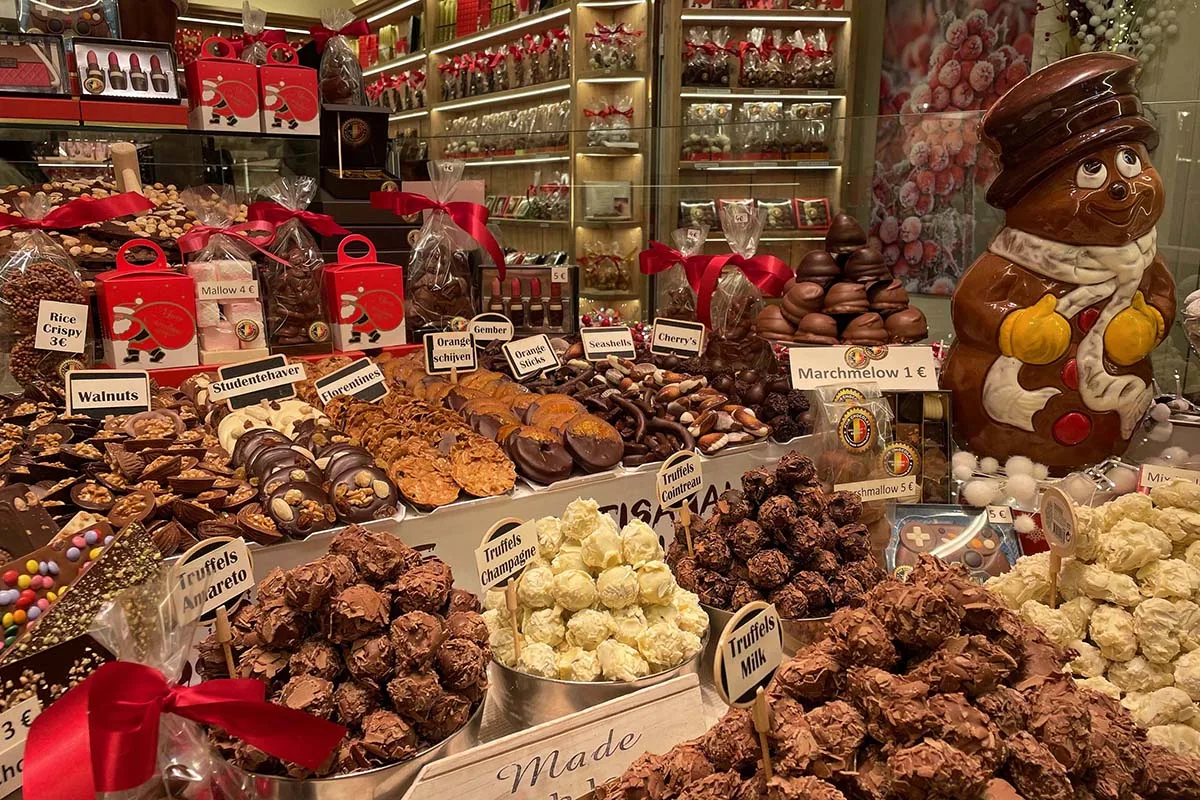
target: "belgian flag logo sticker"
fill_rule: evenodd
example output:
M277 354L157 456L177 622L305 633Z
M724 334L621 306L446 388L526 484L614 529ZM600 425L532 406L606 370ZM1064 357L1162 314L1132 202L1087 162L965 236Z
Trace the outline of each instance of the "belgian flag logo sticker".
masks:
M919 464L919 456L916 450L911 445L901 442L894 442L887 446L881 456L881 464L886 474L890 477L905 477L917 471Z
M852 452L857 452L867 449L874 443L877 431L876 420L872 413L866 408L859 406L855 406L846 410L842 415L839 421L838 428L839 437L843 447Z

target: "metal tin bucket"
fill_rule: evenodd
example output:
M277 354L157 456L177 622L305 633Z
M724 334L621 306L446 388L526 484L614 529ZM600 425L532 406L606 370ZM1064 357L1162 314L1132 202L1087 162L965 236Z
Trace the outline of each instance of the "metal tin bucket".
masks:
M697 673L703 656L712 638L711 632L706 632L699 651L690 659L672 668L632 681L569 681L539 677L524 673L493 660L491 664L489 695L494 703L508 719L520 726L526 727L562 717L683 675Z
M782 644L784 656L789 657L805 647L823 638L830 616L810 618L794 619L781 618L782 628ZM733 616L733 612L701 604L709 616L710 622L710 635L701 666L703 680L712 680L713 668L717 643L723 630Z
M335 777L300 780L288 778L244 773L249 791L245 800L383 800L402 796L426 764L441 758L466 751L478 743L486 696L480 702L464 726L441 742L420 752L405 762ZM230 764L231 770L240 771L237 767Z

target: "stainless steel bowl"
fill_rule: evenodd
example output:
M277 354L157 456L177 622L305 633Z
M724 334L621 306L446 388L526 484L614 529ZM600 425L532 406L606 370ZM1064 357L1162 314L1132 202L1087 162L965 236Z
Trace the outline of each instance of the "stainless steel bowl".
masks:
M781 618L782 628L782 644L784 656L789 657L805 647L823 638L830 616L810 618L794 619ZM710 636L701 666L703 680L712 680L713 668L717 643L723 630L733 616L733 612L702 604L700 605L710 617Z
M526 727L562 717L683 675L697 673L704 653L713 637L710 630L703 637L700 650L694 657L672 668L632 681L572 681L544 678L524 673L495 661L491 663L489 695L495 706L510 720L520 726Z
M340 776L302 780L245 773L245 784L249 790L246 800L381 800L401 797L415 779L423 766L435 760L468 750L478 743L486 696L480 702L464 726L443 741L418 753L405 762ZM232 770L239 772L237 767L230 764Z

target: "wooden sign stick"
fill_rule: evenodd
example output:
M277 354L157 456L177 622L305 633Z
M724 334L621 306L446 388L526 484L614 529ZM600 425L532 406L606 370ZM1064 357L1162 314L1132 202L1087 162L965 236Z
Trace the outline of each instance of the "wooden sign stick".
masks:
M1049 597L1048 604L1051 609L1056 609L1058 604L1058 589L1059 575L1062 564L1062 556L1052 550L1049 556Z
M773 778L773 770L767 734L770 728L769 711L763 687L759 686L756 691L756 695L752 711L754 726L758 734L762 755L764 776L768 782Z
M521 638L518 627L517 612L518 605L516 591L516 583L510 580L506 585L504 590L506 605L509 617L509 621L514 641L514 651L515 655L519 660L521 653Z
M457 367L452 367L450 373L450 381L452 385L456 385L458 382L458 372Z
M215 627L216 637L222 648L230 678L238 677L231 647L232 636L228 614L226 607L222 606L216 609Z
M691 529L691 517L689 505L685 502L680 508L680 521L684 529L687 551L689 556L694 556L694 551L692 534Z

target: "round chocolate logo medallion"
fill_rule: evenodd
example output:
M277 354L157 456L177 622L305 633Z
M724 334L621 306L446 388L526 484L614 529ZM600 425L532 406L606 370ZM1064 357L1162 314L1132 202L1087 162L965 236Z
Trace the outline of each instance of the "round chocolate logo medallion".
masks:
M836 391L833 398L833 402L838 403L859 403L864 402L866 398L863 392L853 387L842 387Z
M362 119L356 118L352 118L345 121L341 127L341 133L343 141L352 145L359 145L365 142L369 136L370 132L370 128Z
M838 434L843 447L852 452L856 452L866 449L874 443L876 435L876 420L872 413L866 408L859 406L855 406L846 410L842 415L838 424Z
M380 191L389 192L394 192L399 191L399 186L394 180L386 180L381 183Z
M845 362L849 367L859 369L863 368L869 363L870 359L867 349L861 346L851 346L846 351L844 357Z
M311 341L318 342L323 342L328 340L330 333L329 325L323 321L315 321L308 327L308 334Z
M259 337L261 331L260 326L256 321L248 319L242 319L237 322L235 326L235 332L239 340L246 342L251 342Z
M875 345L866 348L868 356L871 360L879 360L885 358L888 353L888 345Z
M905 442L894 442L886 446L881 456L881 465L889 477L905 477L915 472L919 464L919 456L915 448Z
M79 358L69 358L64 360L59 364L58 369L59 376L64 378L68 372L85 369L84 363Z

